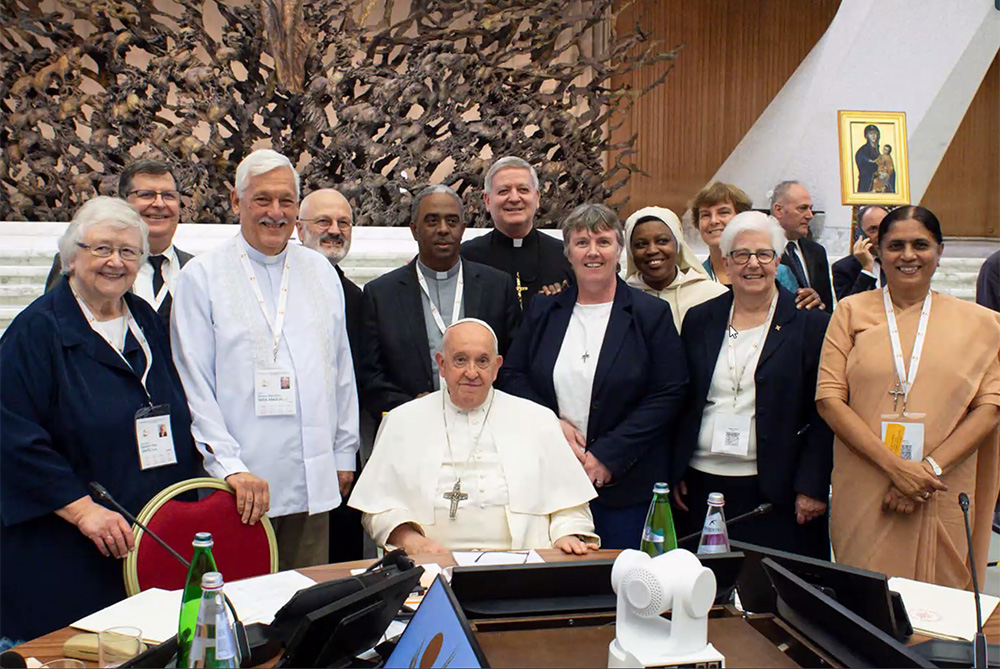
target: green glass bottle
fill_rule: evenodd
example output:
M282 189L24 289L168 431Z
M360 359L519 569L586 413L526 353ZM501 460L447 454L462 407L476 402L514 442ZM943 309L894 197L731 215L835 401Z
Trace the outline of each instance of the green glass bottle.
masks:
M212 552L214 542L210 532L198 532L192 543L194 551L182 596L179 618L178 635L178 653L177 668L190 668L190 652L197 622L198 612L202 596L202 580L205 573L216 572L217 568Z
M640 549L654 558L677 547L677 540L669 498L669 486L665 483L659 482L654 485L652 499L643 532Z

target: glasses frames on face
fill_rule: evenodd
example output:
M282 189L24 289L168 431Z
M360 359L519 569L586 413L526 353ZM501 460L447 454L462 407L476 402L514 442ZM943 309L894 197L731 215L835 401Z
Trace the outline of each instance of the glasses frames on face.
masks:
M148 204L154 202L159 196L165 204L172 204L180 202L180 193L175 190L168 190L162 191L143 189L138 189L127 192L127 197L134 198L138 203Z
M327 230L335 225L341 230L350 228L352 224L349 220L343 219L338 221L334 221L325 217L318 217L320 218L308 219L299 219L300 222L314 225L321 230Z
M102 244L92 246L81 242L77 242L77 246L87 250L92 255L99 258L110 258L116 250L122 260L131 262L138 260L141 254L140 250L133 247L125 246L115 247L110 245Z
M759 263L763 265L769 264L775 260L777 254L774 249L761 249L755 252L750 251L746 249L738 249L733 251L729 254L730 258L738 265L745 265L749 263L751 257L756 257Z

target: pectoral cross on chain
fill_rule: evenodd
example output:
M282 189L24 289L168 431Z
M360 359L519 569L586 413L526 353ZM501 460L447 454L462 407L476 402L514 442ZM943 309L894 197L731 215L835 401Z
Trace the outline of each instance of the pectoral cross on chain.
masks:
M894 411L898 411L898 403L901 396L905 398L905 392L897 382L895 387L887 392L893 396L894 402Z
M456 519L459 502L468 499L468 494L461 491L461 480L458 480L454 485L452 490L443 494L443 498L450 500L449 518L453 520Z
M516 290L520 308L523 310L524 306L523 305L522 293L529 290L528 286L522 285L519 272L516 272Z

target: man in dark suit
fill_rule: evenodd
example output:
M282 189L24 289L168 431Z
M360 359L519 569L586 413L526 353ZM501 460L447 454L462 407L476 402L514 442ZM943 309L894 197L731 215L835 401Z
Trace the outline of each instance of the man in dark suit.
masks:
M534 226L534 219L540 200L538 176L532 165L518 157L508 156L496 161L487 173L484 186L484 201L494 223L493 231L462 243L461 252L463 258L496 268L509 274L514 281L520 308L526 310L533 296L543 290L554 293L573 283L574 277L560 241L538 231Z
M859 213L858 225L862 233L854 243L852 254L835 262L832 267L833 286L838 300L842 300L847 296L867 291L882 285L881 267L877 257L879 224L889 214L886 209L878 205L871 205L862 208Z
M432 358L440 348L445 328L460 318L478 318L488 323L497 334L501 355L505 354L519 322L520 316L513 280L500 270L459 258L460 242L465 229L464 213L461 200L453 190L445 186L431 186L413 200L410 229L420 251L413 261L366 284L363 292L362 323L364 352L360 367L362 405L377 417L403 403L439 388L439 376L432 372Z
M809 288L817 292L823 304L820 308L831 312L835 304L829 265L825 248L807 237L810 232L809 223L813 217L811 197L807 189L796 181L783 181L774 188L771 200L772 215L776 218L785 232L787 243L782 255L781 263L788 266L792 271L799 285L799 292Z
M179 223L180 211L180 196L172 167L167 162L151 159L143 159L133 163L124 169L119 178L118 196L126 200L140 215L148 226L149 255L146 262L139 270L131 291L152 305L169 329L173 285L179 271L193 256L173 246L173 238ZM60 257L56 255L46 281L45 292L49 292L63 278Z

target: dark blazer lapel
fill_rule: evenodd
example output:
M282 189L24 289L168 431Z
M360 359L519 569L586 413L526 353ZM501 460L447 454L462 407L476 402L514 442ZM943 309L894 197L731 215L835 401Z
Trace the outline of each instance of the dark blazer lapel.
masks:
M482 302L483 288L481 275L479 271L470 267L468 262L462 262L462 270L464 286L463 289L463 308L465 317L484 318L480 308ZM456 314L453 319L457 320L458 315Z
M613 366L615 360L625 340L625 336L633 322L633 315L632 311L633 301L631 291L633 291L618 277L616 290L611 312L598 360L596 368L592 393L596 397L602 384L607 378Z
M121 358L103 338L92 329L72 293L67 279L56 286L53 308L59 327L64 347L81 346L83 351L102 364L134 374L132 368Z
M396 315L396 323L402 322L404 329L408 331L406 336L415 359L419 360L428 380L432 380L432 372L427 348L429 344L425 327L420 287L416 276L417 268L415 258L406 267L406 272L402 274L399 281L401 290L397 291L399 303L399 311Z
M721 349L725 342L728 335L729 315L733 302L734 291L730 290L725 293L725 299L712 301L713 306L705 325L704 336L700 339L704 348L704 358L701 362L705 364L706 368L714 370L715 363Z
M758 371L786 340L791 335L790 328L785 326L794 318L796 309L794 295L779 286L779 296L770 330L767 334L757 367Z
M541 395L555 405L556 399L553 377L554 367L563 343L578 295L578 290L574 285L555 296L554 303L536 350L540 352L533 364L538 368L532 375L533 379L540 380L544 385Z
M179 268L183 268L186 263L194 257L192 254L183 251L175 246L174 249L178 259Z

